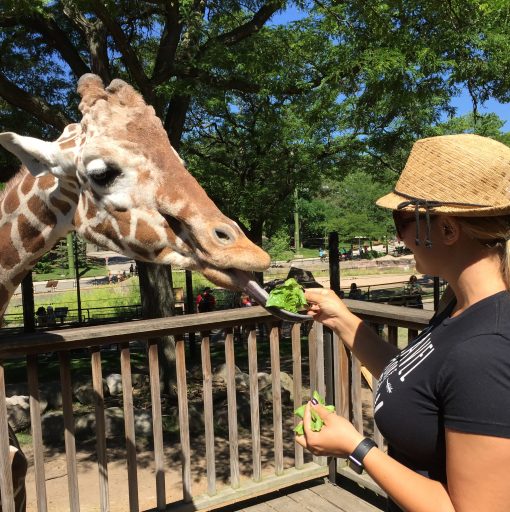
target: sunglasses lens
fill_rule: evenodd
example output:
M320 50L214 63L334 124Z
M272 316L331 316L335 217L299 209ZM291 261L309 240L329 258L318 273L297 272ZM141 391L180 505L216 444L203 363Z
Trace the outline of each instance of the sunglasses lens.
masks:
M410 215L399 211L392 211L396 231L398 238L403 239L402 234L406 226L416 221L415 215L411 214ZM420 217L421 219L421 214Z
M392 213L397 236L398 236L399 239L402 239L402 216L399 211L393 211Z

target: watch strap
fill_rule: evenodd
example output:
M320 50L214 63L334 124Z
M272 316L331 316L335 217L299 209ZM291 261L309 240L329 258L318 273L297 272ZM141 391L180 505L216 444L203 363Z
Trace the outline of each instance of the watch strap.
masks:
M356 473L361 474L364 468L363 461L368 452L377 445L373 440L368 438L364 438L358 445L355 449L348 457L348 461L349 467L355 471Z

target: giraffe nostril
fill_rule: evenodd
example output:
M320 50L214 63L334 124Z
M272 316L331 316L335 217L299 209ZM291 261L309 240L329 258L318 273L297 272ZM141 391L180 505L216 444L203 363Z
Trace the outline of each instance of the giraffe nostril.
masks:
M213 231L214 236L217 241L222 244L230 244L234 242L237 238L235 232L226 226L219 228L215 228Z

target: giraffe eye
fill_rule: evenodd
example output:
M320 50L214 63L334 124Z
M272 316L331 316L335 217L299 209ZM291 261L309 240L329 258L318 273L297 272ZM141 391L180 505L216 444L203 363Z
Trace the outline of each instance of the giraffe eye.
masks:
M110 165L104 168L96 170L90 174L91 180L96 184L102 187L108 187L114 182L117 177L121 175L121 171L117 168Z

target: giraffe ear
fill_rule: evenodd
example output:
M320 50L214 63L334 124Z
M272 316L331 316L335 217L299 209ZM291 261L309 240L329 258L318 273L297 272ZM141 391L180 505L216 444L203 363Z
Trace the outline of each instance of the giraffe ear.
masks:
M37 176L48 173L57 175L61 175L65 172L60 164L56 145L52 142L46 142L35 138L23 136L10 132L0 133L0 144L6 149L18 157L27 168L32 175Z

